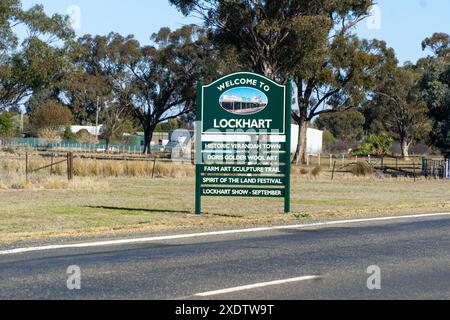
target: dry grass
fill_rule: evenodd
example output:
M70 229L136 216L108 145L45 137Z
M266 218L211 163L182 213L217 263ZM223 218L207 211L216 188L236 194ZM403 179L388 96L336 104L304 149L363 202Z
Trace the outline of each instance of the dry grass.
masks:
M20 175L2 175L0 178L0 190L93 190L102 189L104 190L108 188L108 182L104 180L100 180L92 178L78 178L72 181L69 181L65 178L57 176L51 176L33 175L28 177L28 179Z
M50 143L60 143L62 140L61 134L58 130L50 128L46 128L39 131L38 136L39 138L47 141Z
M107 178L111 177L115 178L120 177L161 177L176 178L193 177L195 174L195 166L188 164L180 164L158 160L153 173L153 161L140 161L102 160L84 159L78 158L74 160L74 166L75 176L82 177L100 177ZM25 158L21 159L14 157L2 157L0 160L0 175L24 175L26 163ZM38 169L50 165L52 159L33 156L29 156L28 171L33 172ZM67 164L64 162L53 167L53 174L59 176L66 176L67 172ZM44 175L50 175L50 167L38 172ZM64 161L64 158L56 158L53 163Z
M191 165L181 164L177 164L169 162L156 162L154 173L153 172L153 162L149 161L120 161L98 160L76 160L74 165L75 169L75 175L83 177L101 176L102 177L150 177L153 175L160 178L167 177L175 178L192 177L195 175L195 167Z
M311 174L313 177L317 177L321 174L322 170L323 169L319 166L317 166L313 168L311 172Z
M76 158L74 166L75 170L75 175L81 177L100 177L105 178L112 177L116 178L121 177L149 177L153 176L163 178L174 178L193 177L195 173L195 167L189 164L176 164L162 160L158 160L153 173L153 163L150 159L126 161L118 160L97 160L80 158ZM0 174L14 172L19 174L25 172L25 159L24 150L12 150L4 149L0 153ZM293 166L292 171L293 175L302 175L306 177L320 177L327 174L332 171L334 161L330 163L329 158L323 156L319 166L318 158L311 157L310 166ZM352 157L344 160L338 159L333 159L336 163L336 171L347 170L350 175L353 174L359 176L370 176L374 173L372 168L367 164L367 159L363 158ZM415 162L417 174L421 172L420 158L415 158L410 161L397 160L386 157L384 164L388 166L406 168L412 172L413 164ZM50 157L45 158L36 154L29 155L29 170L32 171L50 164ZM54 174L62 176L66 176L66 163L62 163L54 167ZM381 159L373 159L372 163L379 166L381 163ZM53 159L55 162L64 161L63 157ZM49 172L49 168L43 171Z
M309 175L311 173L309 168L305 167L297 166L293 166L291 169L291 174L294 175Z
M367 162L363 162L359 161L351 167L351 171L354 176L369 176L373 175L374 172L373 167L370 166Z
M71 182L66 181L66 163L55 166L51 177L49 168L31 174L25 179L25 158L12 153L4 153L0 159L0 243L27 241L41 238L106 234L119 234L140 231L145 232L170 231L184 229L215 229L303 222L341 218L365 217L392 214L445 211L450 211L450 194L449 181L419 179L415 182L407 178L388 178L371 174L363 164L356 164L352 173L336 172L332 182L327 166L292 167L292 215L282 215L283 201L278 199L203 198L204 215L197 217L192 212L194 205L194 186L195 166L158 161L153 172L153 161L128 161L75 159L75 180ZM51 160L31 154L29 164L30 172L49 164ZM65 158L57 158L55 162Z
M292 178L292 206L293 214L282 214L283 201L279 199L257 199L223 198L204 198L203 203L204 216L198 217L192 213L194 206L194 178L119 178L93 179L76 178L69 189L61 188L58 182L48 182L47 189L30 187L21 189L0 190L0 242L5 243L28 241L41 238L106 234L120 234L141 231L146 233L190 229L221 229L231 227L243 227L304 222L342 218L367 217L395 214L450 211L450 186L448 181L430 180L420 180L415 183L410 179L382 179L374 177L355 177L338 174L332 183L327 173L323 171L317 179L311 175L303 176L297 175ZM1 180L0 189L2 184L8 185L11 183Z

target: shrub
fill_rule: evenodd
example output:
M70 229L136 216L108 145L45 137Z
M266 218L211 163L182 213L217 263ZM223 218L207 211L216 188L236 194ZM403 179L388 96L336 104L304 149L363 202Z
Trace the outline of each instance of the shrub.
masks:
M373 169L368 163L364 162L357 162L356 164L352 166L352 174L355 176L368 176L373 174Z
M73 116L71 112L68 108L61 104L55 101L49 100L40 105L31 113L30 118L30 123L33 134L38 135L38 133L44 129L50 128L55 130L60 127L70 125L72 121Z
M311 172L311 174L315 177L319 176L322 171L322 168L320 166L316 166Z
M82 129L76 134L76 138L79 143L86 144L96 144L99 142L98 137L94 136L96 135L91 135L86 129Z
M305 175L309 174L309 169L305 168L301 168L300 173L301 175Z
M393 145L393 140L390 136L383 134L379 135L371 135L362 143L361 147L353 152L351 153L358 155L367 155L371 154L376 155L382 155L390 153Z
M22 190L29 189L31 185L28 181L24 180L22 180L18 182L13 182L15 183L11 184L11 189L16 190Z
M14 127L14 122L12 117L11 114L7 113L0 113L0 136L4 137L8 137L13 133Z
M52 128L44 128L46 129L41 129L38 133L38 137L47 141L50 142L58 143L62 141L61 133L57 130Z
M15 154L16 153L15 149L14 149L11 147L4 147L2 150L3 152L11 154Z
M69 126L67 126L64 133L64 139L69 141L72 142L76 143L77 141L77 137L72 131L71 127Z

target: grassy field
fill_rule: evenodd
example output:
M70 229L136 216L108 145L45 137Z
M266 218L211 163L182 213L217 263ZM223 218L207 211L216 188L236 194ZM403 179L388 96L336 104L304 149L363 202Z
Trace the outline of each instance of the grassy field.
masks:
M177 178L110 178L83 183L85 178L76 177L75 182L79 187L52 190L27 188L20 190L0 190L0 243L9 243L53 237L89 236L100 234L122 234L132 232L155 232L193 229L197 230L270 225L271 224L296 223L343 218L382 216L388 214L394 214L450 211L450 185L449 181L398 179L362 178L340 175L332 182L326 172L317 178L307 175L293 177L292 190L292 214L282 214L283 206L282 200L265 199L205 198L203 208L206 213L198 218L192 212L194 205L194 181L193 177Z

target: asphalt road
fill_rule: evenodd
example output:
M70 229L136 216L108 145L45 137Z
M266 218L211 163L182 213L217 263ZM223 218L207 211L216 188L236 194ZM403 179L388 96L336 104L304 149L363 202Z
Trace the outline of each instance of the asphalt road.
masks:
M292 229L166 241L150 243L116 246L57 250L7 255L0 255L0 299L216 299L223 300L234 299L269 300L288 299L450 299L450 218L446 217L411 219L398 221L361 223L329 227L310 228L306 230ZM200 293L305 276L318 276L316 279L277 284L204 297L195 296ZM72 265L80 266L81 273L81 290L67 290L67 268ZM381 290L368 290L367 285L367 267L377 265L381 271Z

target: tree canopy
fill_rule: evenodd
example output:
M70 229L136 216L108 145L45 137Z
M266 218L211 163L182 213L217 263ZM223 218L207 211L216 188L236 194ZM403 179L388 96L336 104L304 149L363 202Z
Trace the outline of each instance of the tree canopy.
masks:
M430 144L439 149L443 155L450 158L450 49L450 37L448 34L438 33L424 41L424 49L428 47L433 51L434 55L422 60L418 62L418 66L424 70L424 74L420 84L423 91L423 97L427 104L429 111L429 115L433 122L433 129L430 136Z
M20 0L2 0L0 4L0 109L6 109L19 103L24 97L28 96L34 91L40 90L60 75L63 68L64 52L51 44L59 41L68 41L73 38L74 34L68 23L68 17L56 14L50 17L46 15L42 5L36 5L28 10L23 10ZM28 37L21 43L16 33L18 27L24 28L27 32Z
M173 31L165 27L151 37L157 46L146 46L142 47L136 42L130 43L121 54L121 60L126 68L128 76L128 85L124 85L120 91L123 98L131 107L135 115L144 128L145 136L145 152L150 152L150 144L154 130L159 123L178 117L194 110L196 98L195 85L197 80L202 76L206 76L215 70L214 58L203 29L190 25Z
M0 137L7 137L13 132L14 128L15 127L13 118L11 114L7 113L0 113Z
M60 104L56 101L48 100L43 104L39 106L31 113L30 117L30 121L31 131L37 134L44 129L57 130L61 127L64 128L72 123L72 114L68 108Z
M355 34L355 26L369 16L373 0L168 0L185 15L196 15L204 20L202 26L188 25L173 31L164 27L150 36L151 44L143 45L132 35L126 36L115 33L104 35L85 35L76 39L65 15L47 15L42 5L35 5L25 11L20 0L2 0L0 4L0 112L19 110L25 105L36 135L39 128L76 124L91 125L98 120L104 125L103 139L109 143L120 136L124 127L140 126L145 133L145 152L149 152L154 129L177 127L183 117L183 126L192 127L196 101L195 82L202 77L205 84L229 72L247 70L262 74L281 83L291 83L294 89L292 118L299 127L299 141L295 161L304 160L306 151L306 131L312 122L331 133L346 150L370 136L381 137L386 133L401 143L403 155L407 158L410 145L417 141L425 141L446 156L450 156L450 35L438 31L420 44L429 56L399 68L394 51L384 41L360 39ZM9 122L7 113L1 113L4 131ZM43 119L54 115L61 119L53 123Z
M203 17L211 39L220 51L228 55L231 51L236 57L236 68L246 68L274 79L286 82L291 75L296 85L296 98L298 102L298 110L293 111L293 119L300 125L298 146L296 157L305 156L306 134L308 123L318 116L325 113L334 113L360 106L367 96L367 91L385 74L384 69L396 65L395 53L384 42L360 40L353 33L353 27L368 16L369 8L374 3L370 0L351 0L345 1L323 0L271 1L257 0L253 1L185 0L169 0L185 14L195 14Z
M351 110L337 114L324 114L316 119L315 124L320 130L327 130L332 133L334 137L345 140L354 140L359 141L363 139L364 133L363 127L365 122L365 118L363 114L358 110L354 109L355 110Z
M424 141L427 139L431 129L431 124L427 115L428 111L420 89L419 82L422 75L420 70L413 66L406 66L401 68L397 68L391 72L385 80L377 85L373 100L369 104L374 110L384 129L400 143L403 157L408 159L410 146L415 142L420 141Z

